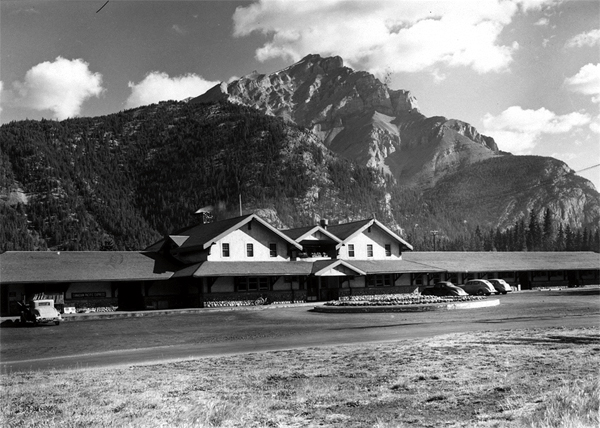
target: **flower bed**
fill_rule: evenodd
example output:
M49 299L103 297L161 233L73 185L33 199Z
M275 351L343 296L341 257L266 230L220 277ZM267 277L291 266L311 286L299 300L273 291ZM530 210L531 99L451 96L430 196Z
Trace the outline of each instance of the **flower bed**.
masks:
M486 296L446 296L442 297L434 296L426 296L415 294L398 295L396 294L389 294L387 295L378 295L350 296L340 297L339 300L326 302L325 305L330 306L385 306L408 305L431 304L465 302L485 300Z
M113 312L117 310L117 307L113 306L109 306L105 307L81 307L77 309L77 313L88 313L107 312Z

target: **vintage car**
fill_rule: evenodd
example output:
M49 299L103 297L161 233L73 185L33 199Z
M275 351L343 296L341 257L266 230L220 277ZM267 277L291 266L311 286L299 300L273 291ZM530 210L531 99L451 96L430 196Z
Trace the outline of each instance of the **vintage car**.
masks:
M461 288L456 286L451 282L447 281L438 282L432 286L427 286L421 293L422 295L445 296L465 296L469 294Z
M472 295L490 295L496 292L495 288L489 281L482 279L473 279L468 281L464 284L458 286L462 288L467 292Z
M496 291L496 294L507 294L507 292L511 292L512 288L505 280L501 279L488 279L488 280L494 287Z
M45 323L54 323L55 325L59 325L62 318L60 313L54 306L54 300L50 299L45 299L41 300L32 300L25 304L21 304L21 311L20 320L23 325L30 323L34 325Z

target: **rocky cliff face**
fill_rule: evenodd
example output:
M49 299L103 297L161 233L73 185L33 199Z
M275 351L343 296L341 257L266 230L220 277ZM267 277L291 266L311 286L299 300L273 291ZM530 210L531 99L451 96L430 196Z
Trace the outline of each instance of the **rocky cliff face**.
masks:
M191 102L207 103L219 100L255 107L265 114L276 116L309 129L334 153L375 169L395 178L397 184L411 186L421 191L428 191L447 206L457 203L458 212L468 205L473 215L470 221L486 220L481 223L506 226L529 211L540 212L550 207L561 222L575 227L599 221L600 209L598 194L589 182L576 176L562 162L534 157L523 158L500 152L493 138L482 135L471 125L462 121L440 117L427 117L420 113L415 97L408 90L393 90L369 73L345 67L340 57L323 58L318 55L308 55L299 62L279 71L266 75L255 72L228 84L221 83ZM535 185L536 178L553 186ZM558 165L563 165L569 172L564 173Z
M253 106L267 114L278 116L312 130L330 149L341 155L392 175L403 184L416 184L427 187L465 163L471 163L498 155L498 149L492 138L480 135L475 128L464 122L439 117L428 119L419 112L415 97L408 90L392 90L370 73L345 67L340 57L323 58L318 55L309 55L297 63L269 75L253 73L231 83L218 85L191 102L204 103L225 99L231 102Z

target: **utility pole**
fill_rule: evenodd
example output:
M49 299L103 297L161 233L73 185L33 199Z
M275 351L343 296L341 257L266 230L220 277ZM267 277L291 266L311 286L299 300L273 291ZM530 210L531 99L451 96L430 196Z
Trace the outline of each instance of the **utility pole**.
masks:
M434 251L435 252L436 250L436 237L439 232L437 230L433 230L431 231L430 232L433 237Z

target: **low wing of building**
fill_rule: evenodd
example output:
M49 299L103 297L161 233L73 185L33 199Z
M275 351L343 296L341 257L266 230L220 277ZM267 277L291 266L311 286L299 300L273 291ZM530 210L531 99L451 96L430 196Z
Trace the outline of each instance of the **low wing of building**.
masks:
M140 252L8 252L0 255L0 284L2 292L2 313L11 312L11 304L35 294L47 295L69 307L111 306L126 310L247 305L257 301L285 303L330 300L341 296L390 293L412 293L435 281L448 280L458 284L474 278L503 278L512 284L530 288L540 284L557 285L580 285L584 283L599 282L600 260L597 253L413 252L411 245L375 218L335 225L322 224L292 229L278 230L256 215L251 214L212 223L193 225L176 231Z

